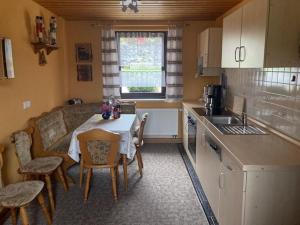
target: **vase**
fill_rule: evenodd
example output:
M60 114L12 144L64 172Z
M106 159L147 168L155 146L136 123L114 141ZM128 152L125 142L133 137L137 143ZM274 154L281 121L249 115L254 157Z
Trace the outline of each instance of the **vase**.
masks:
M104 112L103 114L102 112L102 117L104 120L108 120L110 118L111 114L110 112Z

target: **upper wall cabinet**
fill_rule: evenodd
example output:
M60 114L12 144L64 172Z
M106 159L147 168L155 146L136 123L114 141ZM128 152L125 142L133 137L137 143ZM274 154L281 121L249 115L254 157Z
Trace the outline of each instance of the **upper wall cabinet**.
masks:
M221 60L222 40L222 28L209 28L204 31L198 35L198 53L199 57L201 57L203 61L203 67L206 68L214 68L221 67Z
M274 67L300 67L300 21L299 17L300 11L300 0L250 0L248 3L223 19L223 27L222 68L251 68Z
M198 33L197 54L198 58L197 65L197 72L195 77L202 76L219 76L221 73L221 62L222 40L222 28L207 28L207 29L199 34Z

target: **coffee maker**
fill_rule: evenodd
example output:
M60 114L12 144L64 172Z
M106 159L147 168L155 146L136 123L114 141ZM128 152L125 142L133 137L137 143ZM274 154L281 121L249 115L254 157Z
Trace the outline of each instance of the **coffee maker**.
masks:
M222 112L222 86L220 85L208 85L204 87L204 97L206 112L207 115L220 115Z

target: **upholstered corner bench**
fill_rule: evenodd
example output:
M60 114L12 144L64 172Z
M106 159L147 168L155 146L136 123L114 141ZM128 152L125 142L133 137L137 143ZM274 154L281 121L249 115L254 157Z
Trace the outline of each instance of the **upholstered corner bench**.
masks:
M73 105L69 105L56 108L49 112L45 113L38 117L30 119L29 125L34 128L33 139L33 143L32 150L34 157L53 156L61 156L64 160L63 164L63 168L66 175L69 183L74 181L67 175L67 171L69 167L76 163L68 155L68 151L73 131L92 116L95 114L101 113L100 108L101 102L97 103L93 103Z

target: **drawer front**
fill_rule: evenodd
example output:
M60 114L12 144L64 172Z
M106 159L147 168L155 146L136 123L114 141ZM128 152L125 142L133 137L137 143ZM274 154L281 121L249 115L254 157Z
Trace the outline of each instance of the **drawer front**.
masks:
M242 167L234 157L229 154L231 153L229 153L225 150L223 150L222 153L222 160L223 166L227 168L230 171L242 171Z

